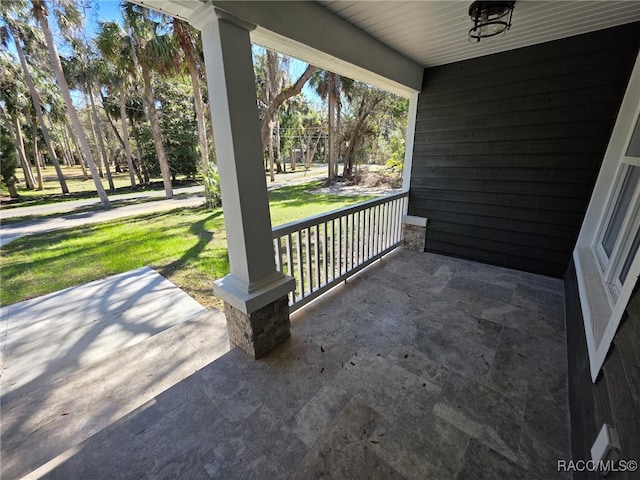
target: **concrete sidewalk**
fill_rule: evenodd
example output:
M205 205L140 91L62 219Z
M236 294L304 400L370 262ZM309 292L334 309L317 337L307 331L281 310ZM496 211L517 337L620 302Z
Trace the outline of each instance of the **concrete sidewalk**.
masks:
M0 221L17 217L43 215L49 215L59 213L73 213L74 211L85 207L100 207L100 200L96 197L86 199L66 201L42 205L11 208L4 208L0 210ZM152 191L143 191L124 194L113 195L109 195L110 201L116 203L123 200L144 199L156 199L160 200L165 199L165 194L164 190L156 190ZM178 188L174 189L174 196L204 194L204 186L198 185L197 186Z
M208 311L176 286L147 266L138 269L0 308L0 350L2 354L2 367L0 371L1 403L1 478L20 478L96 433L229 351L226 322L223 314L216 310Z
M60 216L2 226L0 230L0 247L5 245L17 239L25 236L108 221L121 218L178 209L202 206L205 200L201 195L196 197L176 198L169 200L161 200L103 210L64 214Z

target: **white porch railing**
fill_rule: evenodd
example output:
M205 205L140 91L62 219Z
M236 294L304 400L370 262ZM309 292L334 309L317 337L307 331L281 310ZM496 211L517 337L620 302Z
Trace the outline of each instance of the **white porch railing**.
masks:
M296 290L290 294L290 310L293 312L340 282L345 280L395 248L402 243L402 226L405 203L409 194L405 192L386 197L372 200L349 207L277 227L273 231L276 266L278 270L296 279Z

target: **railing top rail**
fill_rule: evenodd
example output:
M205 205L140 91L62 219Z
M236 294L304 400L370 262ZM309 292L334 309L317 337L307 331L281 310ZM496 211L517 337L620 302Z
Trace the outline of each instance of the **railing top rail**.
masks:
M272 237L273 239L310 227L353 213L357 212L398 199L409 196L407 191L362 202L352 206L346 207L322 214L310 217L297 221L292 222L275 227L272 231Z

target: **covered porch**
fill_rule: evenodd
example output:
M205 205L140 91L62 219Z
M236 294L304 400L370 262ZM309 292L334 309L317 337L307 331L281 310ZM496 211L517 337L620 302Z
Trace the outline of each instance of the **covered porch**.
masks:
M398 249L292 317L291 339L257 361L236 348L42 467L26 478L137 478L172 479L289 478L473 479L514 478L538 479L567 478L556 471L558 459L570 459L563 296L561 280L443 256Z
M564 280L425 252L397 249L291 317L290 333L287 299L302 283L293 270L283 271L268 212L257 117L250 54L251 40L410 97L404 189L408 197L407 211L419 225L423 249L560 276L571 266L571 254L637 50L637 23L608 33L605 29L638 19L637 10L615 1L620 13L595 24L566 21L574 30L541 34L522 21L522 35L502 55L483 59L502 50L493 43L468 56L453 40L451 56L431 63L399 54L385 43L315 2L187 2L173 0L141 3L183 17L202 30L229 243L231 274L217 282L214 290L225 302L231 345L237 348L173 385L158 396L37 469L28 478L300 478L533 479L570 478L558 469L558 462L571 460L567 380L581 380L581 372L567 372ZM634 395L615 410L618 427L634 426ZM596 50L607 74L605 80L583 72L582 65L592 65ZM576 129L575 106L594 114L593 124ZM602 91L612 92L606 108L589 103ZM598 431L573 434L590 448ZM557 18L573 18L575 2L561 2L567 9ZM567 97L586 77L596 84ZM542 105L552 111L532 117L522 114ZM550 42L573 35L569 50ZM535 2L518 2L524 12L535 14ZM307 252L308 271L318 272L318 262ZM475 124L488 131L478 138L469 133ZM574 395L578 419L585 395ZM590 421L598 428L610 418L604 414ZM480 99L472 89L501 95ZM529 81L543 88L531 99ZM574 460L588 460L584 450L574 452ZM469 22L465 10L460 19L455 11L456 23ZM385 11L376 11L381 23L387 25ZM480 117L456 123L476 111ZM626 445L635 446L632 427ZM635 376L623 384L636 389ZM512 49L530 46L525 55ZM578 34L603 30L581 39ZM486 110L474 109L479 99ZM519 118L520 130L510 125ZM452 9L457 2L442 2Z

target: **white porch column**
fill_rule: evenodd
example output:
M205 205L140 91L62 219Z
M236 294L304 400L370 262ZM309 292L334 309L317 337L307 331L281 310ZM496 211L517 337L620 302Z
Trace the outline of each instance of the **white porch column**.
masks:
M190 23L202 31L202 36L210 102L226 230L231 274L214 282L214 293L224 300L231 346L238 346L257 358L289 336L288 293L296 287L294 279L276 271L266 182L262 159L263 155L257 106L256 90L249 31L254 27L217 10L210 5L202 4L189 19Z

